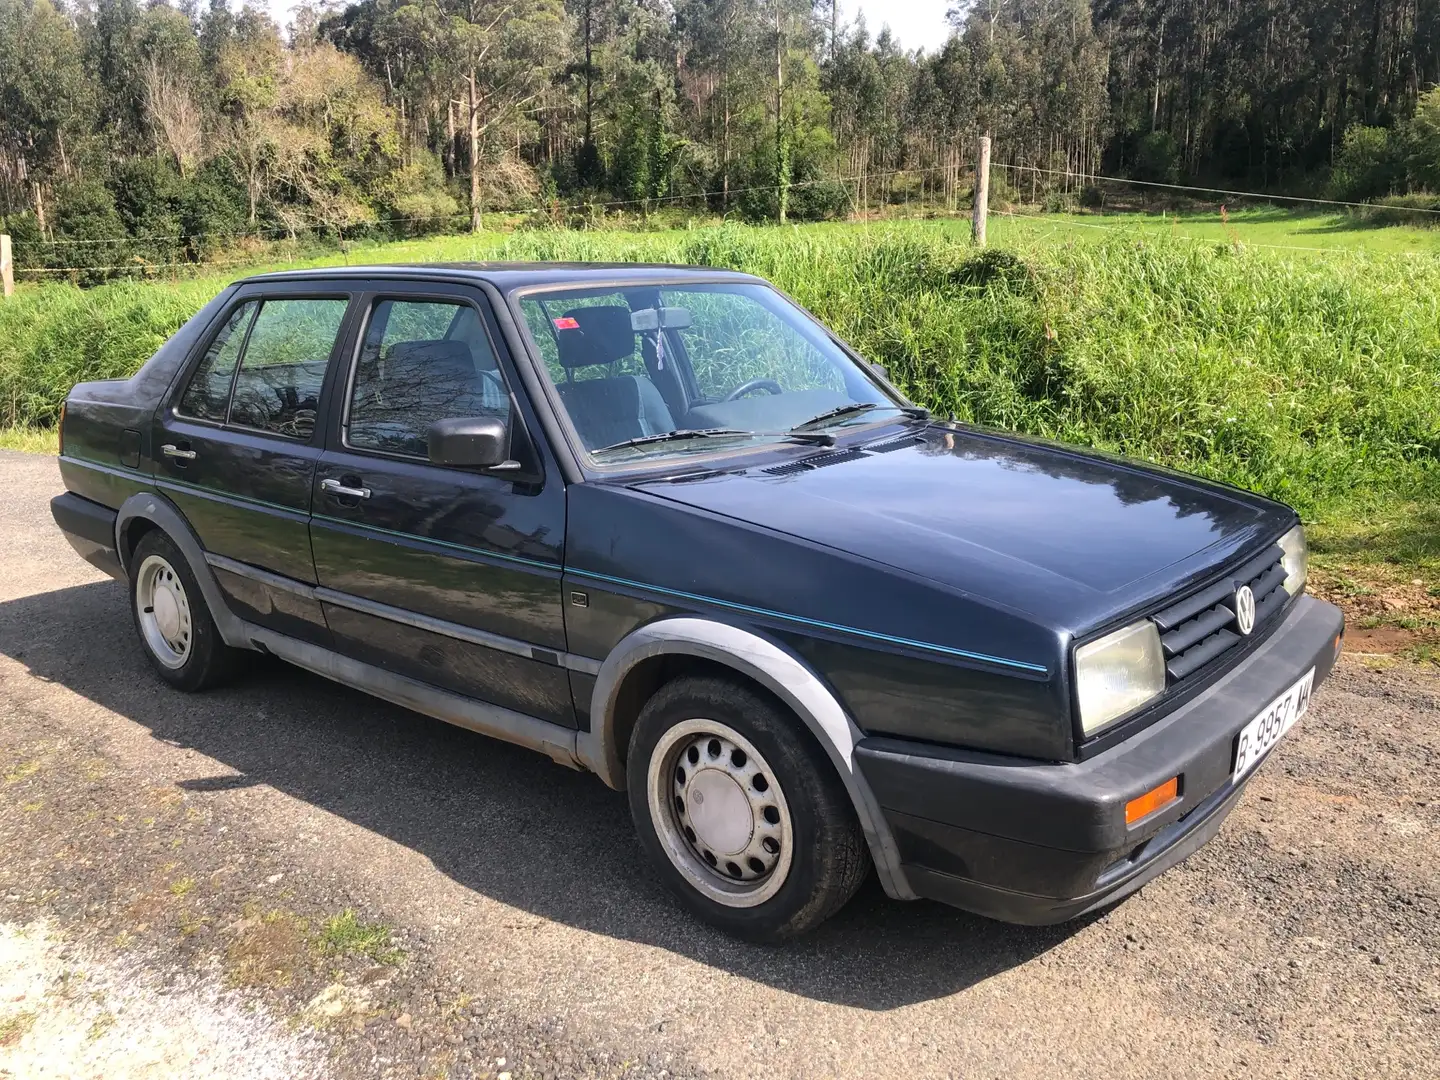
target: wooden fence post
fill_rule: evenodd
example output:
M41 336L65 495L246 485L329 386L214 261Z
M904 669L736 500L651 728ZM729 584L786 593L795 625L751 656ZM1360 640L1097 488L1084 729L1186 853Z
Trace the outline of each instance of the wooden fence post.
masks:
M972 216L972 238L977 246L982 247L986 246L986 233L990 172L991 140L989 134L979 137L979 158L977 163Z
M0 234L0 296L9 297L13 292L14 287L13 272L13 257L11 237L7 234Z

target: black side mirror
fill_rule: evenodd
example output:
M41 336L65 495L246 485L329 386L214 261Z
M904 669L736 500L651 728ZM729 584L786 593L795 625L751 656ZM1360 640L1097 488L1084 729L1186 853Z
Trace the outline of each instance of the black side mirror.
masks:
M428 457L430 462L438 465L492 468L508 464L510 438L506 422L493 417L444 418L431 424L427 430Z
M873 372L879 376L883 380L888 381L888 372L884 365L871 361L869 365Z

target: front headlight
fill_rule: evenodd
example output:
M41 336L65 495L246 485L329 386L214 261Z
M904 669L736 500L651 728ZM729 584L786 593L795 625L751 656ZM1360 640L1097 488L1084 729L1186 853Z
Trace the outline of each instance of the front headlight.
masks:
M1154 624L1145 619L1076 649L1075 662L1077 692L1082 730L1088 736L1162 692L1165 687L1165 663L1158 631Z
M1282 564L1287 574L1282 583L1286 591L1293 596L1304 590L1308 572L1308 548L1303 526L1297 525L1284 536L1279 543L1283 552Z

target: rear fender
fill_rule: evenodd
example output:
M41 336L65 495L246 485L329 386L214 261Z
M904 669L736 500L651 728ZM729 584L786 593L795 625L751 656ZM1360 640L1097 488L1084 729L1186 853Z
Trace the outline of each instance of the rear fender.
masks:
M141 519L150 522L164 532L178 547L197 583L221 637L225 644L236 648L253 649L245 624L230 611L207 561L200 541L177 507L163 495L151 491L136 493L124 502L117 513L116 526L116 546L122 565L128 574L130 553L125 540L133 523Z

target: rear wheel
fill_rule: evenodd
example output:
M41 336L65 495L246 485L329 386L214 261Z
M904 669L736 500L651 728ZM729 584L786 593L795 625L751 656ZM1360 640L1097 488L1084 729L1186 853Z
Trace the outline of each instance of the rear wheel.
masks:
M861 884L869 868L868 854L850 802L830 763L789 711L752 686L722 678L686 677L664 686L645 706L637 722L627 759L630 805L642 843L668 885L695 914L724 930L753 940L774 941L805 933L839 910Z
M197 691L220 685L234 675L245 654L224 644L189 565L174 543L163 532L151 531L141 538L130 558L130 586L131 604L137 635L156 672L171 685L186 691Z

